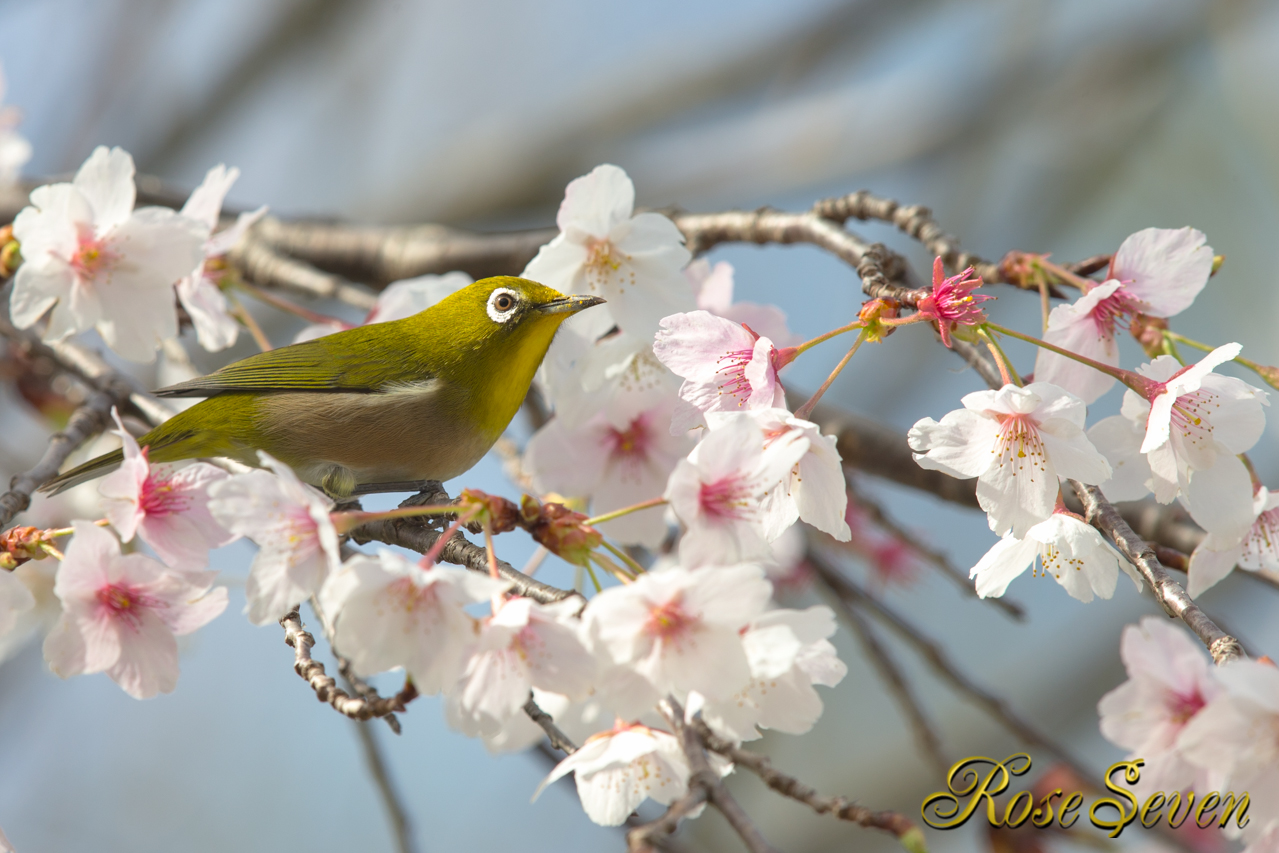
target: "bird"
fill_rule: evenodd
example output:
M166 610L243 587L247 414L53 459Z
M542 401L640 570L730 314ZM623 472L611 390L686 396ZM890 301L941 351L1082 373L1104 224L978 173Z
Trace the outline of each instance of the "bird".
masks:
M156 391L158 397L206 397L137 439L152 464L223 456L259 468L261 450L292 468L299 478L338 499L378 490L407 490L406 484L448 480L469 470L495 443L519 408L560 325L570 317L605 300L589 295L570 296L533 281L508 275L481 279L406 319L362 326L253 355L204 376ZM116 470L124 459L118 449L64 472L40 488L54 494Z

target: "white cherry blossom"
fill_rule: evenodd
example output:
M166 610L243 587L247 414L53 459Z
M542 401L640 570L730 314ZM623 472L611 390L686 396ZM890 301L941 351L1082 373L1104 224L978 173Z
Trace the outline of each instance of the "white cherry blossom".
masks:
M36 603L35 598L31 591L12 571L0 569L0 641L18 629L26 615L35 609Z
M826 606L814 606L802 611L786 609L770 610L755 619L741 637L751 670L750 682L725 700L707 703L700 695L690 696L685 712L691 716L699 711L710 726L723 736L738 742L760 737L759 727L793 734L803 734L810 730L822 713L823 703L814 685L835 686L846 676L847 669L828 640L836 631L835 614Z
M750 418L736 418L709 432L686 459L680 461L670 476L664 495L674 512L687 528L679 544L680 559L685 565L716 564L764 557L768 554L763 498L787 478L809 449L809 438L795 431L768 443L760 425Z
M608 662L634 670L652 687L655 699L673 692L681 695L694 689L711 700L728 698L752 679L740 631L762 614L772 591L760 567L748 564L694 569L679 567L646 573L632 583L606 589L590 601L582 616L593 648Z
M317 490L301 482L289 467L259 450L260 461L271 471L257 470L232 476L211 486L208 507L214 518L231 532L248 538L260 546L246 583L247 613L253 624L262 625L280 619L294 607L318 591L328 576L340 563L338 537L329 516L333 502Z
M1279 572L1279 494L1259 486L1253 494L1253 511L1255 515L1252 525L1242 537L1234 540L1224 538L1210 532L1195 549L1190 558L1187 591L1193 598L1222 580L1236 565L1245 570Z
M526 598L514 598L502 603L496 614L481 622L480 633L459 680L449 693L447 712L450 724L469 735L495 736L512 717L523 715L522 709L534 687L570 698L583 698L591 688L596 674L596 660L583 642L581 622L577 617L580 601L569 600L543 605Z
M1085 406L1077 396L1049 383L1034 382L1023 388L1007 385L997 391L978 391L961 398L965 408L949 412L939 423L928 417L914 424L907 437L918 465L960 478L978 477L977 495L980 506L988 513L991 530L1000 535L1010 531L1017 538L1024 537L1031 527L1051 517L1059 490L1059 478L1073 478L1089 484L1099 484L1111 476L1111 467L1084 434Z
M1115 323L1123 317L1130 304L1122 282L1110 280L1095 286L1072 304L1056 306L1052 311L1042 339L1048 343L1113 367L1119 364L1118 344L1115 338ZM1116 383L1113 377L1092 367L1040 347L1037 352L1034 373L1035 381L1054 384L1071 392L1088 404L1095 402Z
M7 577L0 584L6 587L0 594L0 620L9 626L0 631L0 664L9 659L28 643L34 635L47 633L61 616L62 608L54 592L54 587L58 562L54 559L27 561L10 572L0 572ZM26 595L10 584L14 581L26 590Z
M112 534L87 521L75 521L73 538L57 574L54 589L63 606L63 614L44 642L44 656L51 669L62 677L106 671L130 696L141 699L174 690L179 672L176 637L193 632L220 614L228 604L225 587L209 589L215 573L174 572L143 554L121 554L119 541Z
M817 425L796 417L784 408L765 408L739 413L708 413L707 418L712 433L737 418L748 418L759 424L764 433L766 444L804 439L808 442L807 450L782 481L769 492L762 503L763 535L770 542L774 542L799 519L843 542L850 541L852 533L846 520L847 494L844 473L834 436L823 435Z
M1129 757L1145 759L1140 782L1143 791L1212 790L1211 784L1203 771L1187 762L1178 747L1178 739L1192 718L1222 691L1205 651L1183 628L1160 617L1144 617L1139 624L1124 628L1120 650L1129 679L1103 697L1098 704L1101 732L1109 741L1129 751Z
M665 366L684 380L679 392L680 401L671 423L671 432L677 434L705 424L706 413L785 406L785 392L776 374L782 365L778 350L770 339L756 334L741 324L700 310L663 318L652 351Z
M665 806L687 792L690 768L677 739L669 733L638 724L619 724L613 730L597 734L583 744L577 751L560 762L541 784L533 796L534 801L547 786L571 772L574 776L580 800L589 818L595 823L606 826L619 826L648 797ZM722 761L715 761L713 765L723 773L728 769Z
M236 537L215 520L208 509L208 486L229 477L226 472L206 463L197 462L177 470L168 465L150 466L146 453L124 427L114 407L112 411L123 445L124 460L119 468L102 479L97 488L105 500L105 514L124 542L130 541L136 535L152 547L165 563L174 568L200 570L207 566L209 550L226 544Z
M981 598L1002 596L1011 581L1039 562L1045 575L1051 575L1073 598L1089 603L1095 594L1104 599L1112 598L1120 569L1129 575L1139 591L1142 584L1136 570L1090 525L1068 513L1058 512L1028 530L1024 538L1019 539L1008 533L985 554L969 574L976 579L976 591Z
M635 192L631 180L621 168L605 164L569 183L556 219L561 233L544 246L524 270L524 276L567 294L590 294L605 297L607 304L595 312L585 313L566 323L596 341L615 324L641 340L651 339L662 317L691 309L694 300L681 270L691 258L680 231L670 219L657 213L633 214Z
M367 676L401 667L408 673L419 691L428 696L454 686L478 637L478 622L463 609L468 605L488 601L510 585L463 569L435 566L427 570L384 548L376 557L362 554L351 558L339 570L330 575L318 594L320 605L333 624L335 648L351 661L358 675Z
M558 417L553 418L529 440L524 462L537 490L590 499L593 514L602 514L644 501L661 494L674 467L693 447L692 436L672 436L668 427L676 399L670 394L649 408L636 409L633 404L643 402L643 397L626 396L577 428L570 428ZM620 542L655 547L667 536L667 526L662 508L656 507L626 515L600 525L602 532Z
M178 333L173 284L203 262L206 225L159 206L133 210L136 195L133 158L120 148L98 147L80 169L73 182L42 186L31 193L32 206L25 208L14 221L14 236L21 242L23 261L15 277L10 307L14 324L28 329L51 310L44 340L55 341L95 327L112 350L133 361L152 361L158 343Z
M178 298L192 320L200 345L210 352L222 350L234 344L238 336L240 325L228 312L226 299L219 285L220 272L209 267L208 261L221 259L235 246L251 226L266 214L267 207L263 206L254 211L242 213L231 227L216 233L225 196L240 174L238 169L219 164L208 171L202 184L193 191L181 211L183 215L206 226L209 236L204 245L204 257L194 270L177 282L176 289Z
M1117 470L1125 470L1114 486L1102 482L1102 489L1115 500L1136 499L1151 490L1161 504L1180 497L1196 523L1225 541L1242 538L1254 520L1251 477L1237 455L1250 449L1263 434L1265 419L1262 407L1268 404L1268 394L1240 380L1212 373L1215 367L1234 358L1241 349L1236 343L1214 349L1198 363L1184 368L1171 356L1161 356L1136 371L1149 381L1148 398L1128 390L1119 415L1102 420L1089 431ZM1139 430L1143 434L1139 444L1134 440Z

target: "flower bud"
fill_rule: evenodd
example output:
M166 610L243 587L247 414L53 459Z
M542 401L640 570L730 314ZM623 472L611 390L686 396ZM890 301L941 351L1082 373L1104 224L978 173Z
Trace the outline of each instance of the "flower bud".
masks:
M468 526L478 525L483 530L486 526L490 533L494 535L510 531L521 525L519 508L510 500L473 489L466 489L461 492L456 502L459 508L459 516L471 516Z
M884 325L881 321L885 319L896 319L899 315L900 304L892 299L877 298L865 302L859 311L859 319L863 324L863 336L867 343L877 343L881 341L894 331L893 327Z
M525 495L519 509L521 526L530 533L534 540L570 564L588 566L590 553L602 543L603 537L595 528L585 524L587 516L569 509L558 503L541 504L533 497Z
M1166 319L1140 314L1135 314L1131 316L1129 328L1132 335L1141 345L1149 357L1154 358L1166 354L1164 332L1169 327Z

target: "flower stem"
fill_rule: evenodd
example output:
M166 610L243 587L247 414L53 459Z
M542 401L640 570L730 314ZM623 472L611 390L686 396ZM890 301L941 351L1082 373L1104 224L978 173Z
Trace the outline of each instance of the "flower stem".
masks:
M864 324L859 320L844 326L818 336L794 347L794 355L796 356L819 344L850 331L862 328Z
M1079 275L1041 257L1038 262L1041 268L1053 274L1064 284L1076 287L1085 293L1092 287L1097 285L1096 281Z
M995 361L999 370L1004 385L1013 384L1020 388L1025 385L1012 365L1006 354L993 336L983 328L978 330L978 335L982 338Z
M1038 339L987 321L984 328L1022 340L1091 367L1116 379L1143 396L1147 395L1149 382L1137 374L1110 366Z
M463 516L458 517L435 542L418 563L421 568L428 569L435 565L443 549L459 527L469 522L476 512L472 511Z
M593 526L645 509L663 505L667 503L665 498L660 497L616 510L587 519L583 524Z
M43 551L60 561L66 560L64 554L57 548L50 543L46 542L42 542L40 546Z
M273 349L272 345L262 329L253 316L233 294L228 293L227 296L233 307L230 313L248 329L261 351L265 352Z
M238 278L234 282L234 287L252 296L258 300L285 312L299 317L311 323L339 325L350 329L350 325L336 318L313 311L277 295L260 289Z
M864 330L857 338L852 346L843 358L837 365L819 389L802 405L795 411L794 416L800 419L807 419L809 415L820 399L857 351L866 338Z
M644 568L628 554L623 550L603 539L602 545L631 569L631 580L645 572Z

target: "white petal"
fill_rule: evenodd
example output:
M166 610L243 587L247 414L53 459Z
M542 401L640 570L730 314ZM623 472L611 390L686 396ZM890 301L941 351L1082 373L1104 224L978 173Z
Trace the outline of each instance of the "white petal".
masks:
M1147 228L1130 236L1123 242L1112 260L1110 277L1129 282L1128 288L1148 306L1145 313L1159 317L1170 317L1186 309L1207 283L1212 269L1213 251L1206 243L1206 235L1195 229L1186 227L1179 229Z
M77 172L74 181L75 186L91 204L94 212L94 222L99 235L127 220L133 208L136 196L134 181L135 167L131 156L119 147L108 149L104 146L98 146Z

